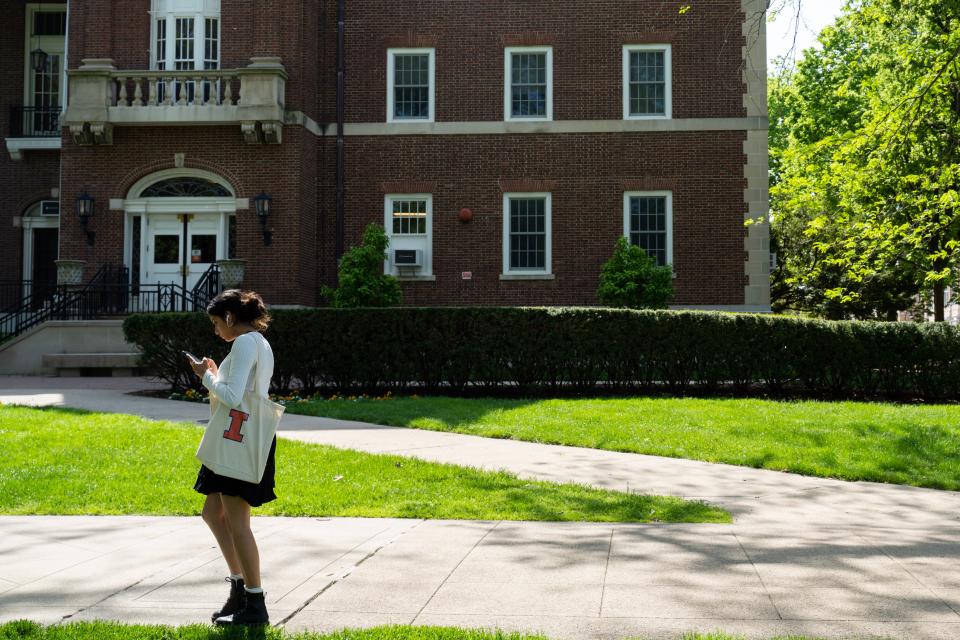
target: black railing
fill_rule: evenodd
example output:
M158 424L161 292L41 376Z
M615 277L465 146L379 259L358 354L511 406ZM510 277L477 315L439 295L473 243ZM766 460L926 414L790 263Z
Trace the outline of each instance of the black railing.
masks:
M110 317L124 316L134 313L146 313L205 310L208 301L219 292L219 269L210 269L193 290L185 289L179 284L149 284L131 285L128 280L128 271L126 267L102 267L86 285L59 285L47 290L42 298L36 295L22 298L19 307L0 311L0 341L20 334L48 320L86 320Z
M23 137L58 137L60 133L60 119L61 107L27 107L13 104L10 108L10 137L16 138Z
M193 288L191 292L195 309L205 307L206 304L220 292L220 266L216 263L212 263Z

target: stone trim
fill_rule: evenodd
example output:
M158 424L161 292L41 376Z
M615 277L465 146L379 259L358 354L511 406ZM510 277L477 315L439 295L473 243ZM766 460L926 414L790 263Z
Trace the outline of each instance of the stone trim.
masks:
M394 124L388 123L349 123L344 125L344 133L348 136L417 135L495 135L518 134L556 134L696 132L713 131L768 131L767 117L743 118L640 119L636 120L571 120L526 122L508 121L443 122Z
M745 159L744 172L745 183L744 198L745 206L744 221L751 221L747 227L744 242L745 259L744 272L747 279L744 295L745 307L770 310L770 245L769 210L769 156L767 130L748 130L744 148ZM744 105L747 117L767 118L766 30L765 25L766 0L740 0L744 18L743 28L744 44L742 48L744 92Z

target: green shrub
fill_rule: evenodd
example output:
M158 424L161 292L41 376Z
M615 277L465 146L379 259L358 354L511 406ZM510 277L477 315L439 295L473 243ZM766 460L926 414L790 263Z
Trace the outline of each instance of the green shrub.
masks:
M383 228L375 224L369 224L364 231L360 245L352 248L343 255L338 272L338 287L334 289L325 286L322 292L334 308L381 307L396 305L401 301L401 288L395 277L383 273L383 265L389 240Z
M629 244L626 238L622 237L617 240L613 256L602 266L598 296L600 304L621 308L635 308L664 309L673 293L672 268L668 266L658 267L653 259L640 247Z
M834 398L889 397L911 399L960 399L960 329L942 324L819 321L773 316L690 311L645 311L596 308L474 308L394 308L273 310L274 320L266 334L275 351L274 389L284 391L292 388L348 390L504 394L622 393L628 391L708 392L724 388L754 394L781 393ZM180 352L184 349L221 360L230 346L215 337L204 313L136 314L124 322L127 339L143 350L142 364L178 390L199 387Z

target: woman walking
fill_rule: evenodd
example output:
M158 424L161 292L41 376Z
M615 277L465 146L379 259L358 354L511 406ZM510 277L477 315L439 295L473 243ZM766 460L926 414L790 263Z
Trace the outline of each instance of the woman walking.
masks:
M260 561L258 547L250 525L251 509L275 499L274 482L276 439L274 435L262 477L258 483L248 482L215 473L205 465L201 466L194 489L207 496L201 515L215 537L229 570L230 595L223 607L211 616L216 625L265 624L269 622L260 576ZM229 355L218 365L209 358L191 362L191 366L211 395L211 404L219 402L233 409L239 408L246 392L256 390L267 396L274 366L273 353L263 334L271 320L261 296L255 293L228 289L212 300L207 307L207 312L217 336L232 344Z

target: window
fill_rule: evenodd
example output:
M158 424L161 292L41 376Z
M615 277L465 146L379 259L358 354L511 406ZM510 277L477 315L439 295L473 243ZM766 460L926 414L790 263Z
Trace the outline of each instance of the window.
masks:
M435 49L389 49L387 58L387 122L433 122L434 118L435 89L434 85L435 67Z
M510 47L505 49L505 102L504 106L505 120L553 120L552 104L552 47Z
M24 66L22 107L15 108L11 115L11 137L58 136L60 131L59 118L61 110L65 80L64 62L65 56L66 13L65 4L51 4L27 3L23 26ZM33 52L43 52L42 65L36 68Z
M505 193L504 199L503 270L505 274L551 274L551 193Z
M220 4L218 0L152 0L153 21L152 26L151 58L152 68L158 70L190 71L195 70L214 70L220 68L220 39L219 24ZM171 96L172 102L183 98L188 102L194 102L195 90L193 81L183 82L178 86L162 80L158 85L158 98L163 101L168 85L173 92ZM212 83L206 82L204 99L209 99L209 88Z
M623 48L623 98L625 119L660 118L672 118L672 92L671 49L670 45L628 45Z
M387 273L403 276L432 277L432 194L397 194L385 196L385 228L389 237L388 259L385 264ZM401 253L399 262L397 252Z
M671 265L673 261L672 248L673 241L672 232L672 194L668 192L626 192L624 196L624 232L630 243L641 248L656 261L657 266Z

